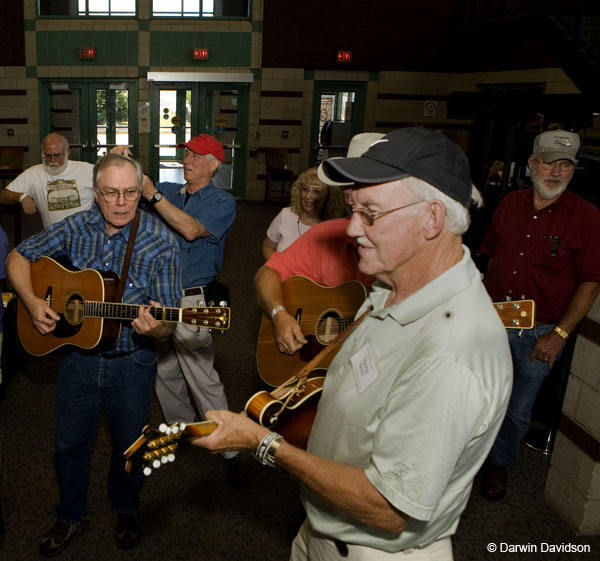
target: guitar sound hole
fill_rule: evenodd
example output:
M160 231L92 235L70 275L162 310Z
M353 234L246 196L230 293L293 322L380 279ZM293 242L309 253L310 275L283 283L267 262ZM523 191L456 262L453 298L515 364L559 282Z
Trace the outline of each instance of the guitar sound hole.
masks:
M65 305L64 314L66 321L72 325L77 325L81 324L84 318L84 301L82 295L77 293L74 293L69 296Z
M334 310L328 310L318 319L315 334L319 343L323 345L328 345L342 330L340 326L340 314Z

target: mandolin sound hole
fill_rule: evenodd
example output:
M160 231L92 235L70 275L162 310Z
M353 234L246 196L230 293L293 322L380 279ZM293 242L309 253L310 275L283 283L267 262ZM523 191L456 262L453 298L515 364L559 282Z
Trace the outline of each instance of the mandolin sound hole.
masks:
M67 322L72 325L77 325L83 322L84 316L84 301L83 296L79 293L72 293L67 299L64 310L64 316Z
M341 314L335 310L327 310L318 318L315 334L319 343L323 345L328 345L342 330L340 323Z

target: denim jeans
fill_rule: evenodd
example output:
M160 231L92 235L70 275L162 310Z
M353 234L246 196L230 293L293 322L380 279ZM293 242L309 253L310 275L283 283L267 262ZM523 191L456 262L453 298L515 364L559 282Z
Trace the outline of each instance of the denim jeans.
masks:
M528 429L532 410L538 390L549 371L548 363L538 360L529 361L529 356L536 345L538 338L550 332L556 324L537 324L532 330L508 330L508 336L513 362L513 370L514 374L512 391L506 415L497 437L488 458L493 463L510 471L516 460L520 444ZM556 358L557 360L563 351L562 347Z
M60 522L70 523L81 520L88 512L87 495L90 473L90 459L92 445L102 410L104 410L112 438L112 451L108 476L108 496L113 509L119 512L135 512L139 505L139 493L144 477L141 472L127 475L124 469L125 462L123 453L140 435L150 408L156 371L156 363L154 350L140 349L128 355L109 359L98 355L90 356L75 351L66 355L60 361L56 393L56 434L57 450L55 454L55 462L60 490L60 502L57 508L57 517Z

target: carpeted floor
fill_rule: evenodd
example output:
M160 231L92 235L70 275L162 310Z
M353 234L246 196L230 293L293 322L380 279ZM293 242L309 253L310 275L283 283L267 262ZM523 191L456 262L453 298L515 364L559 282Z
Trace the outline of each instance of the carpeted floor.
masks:
M113 538L113 517L106 498L106 477L109 449L109 435L103 424L94 445L89 498L91 508L89 528L86 533L76 537L61 556L64 560L97 561L120 559L140 560L161 559L167 561L286 560L293 537L297 507L297 484L283 472L261 467L249 454L242 457L249 474L249 483L246 489L235 490L227 486L221 458L196 448L184 447L179 450L176 461L152 474L143 489L140 516L144 524L144 535L139 548L126 552L118 550ZM57 492L52 460L54 446L53 431L54 389L57 357L27 358L26 368L11 379L0 407L0 425L3 453L1 496L6 529L0 551L0 560L21 561L40 558L37 551L40 535L53 523ZM547 457L523 447L505 500L491 505L479 497L477 484L453 541L455 556L458 561L509 560L530 561L545 559L589 561L600 557L600 537L575 537L544 503L543 490L548 464ZM269 222L279 209L273 206L240 201L235 225L226 245L225 262L221 278L232 290L232 328L227 332L213 334L217 368L223 379L232 410L241 410L248 398L263 387L256 372L255 353L260 315L254 296L252 277L262 262L260 246ZM538 545L543 542L554 544L571 543L590 545L591 554L489 553L487 544ZM150 415L150 424L157 425L162 420L156 401Z

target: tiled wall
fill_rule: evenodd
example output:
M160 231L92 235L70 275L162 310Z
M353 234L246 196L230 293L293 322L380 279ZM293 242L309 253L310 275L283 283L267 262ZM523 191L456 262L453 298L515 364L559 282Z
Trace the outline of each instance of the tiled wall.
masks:
M258 149L258 157L248 157L245 197L261 201L264 195L265 177L264 148L282 146L290 148L290 168L297 172L307 167L310 156L310 128L312 117L312 100L315 81L351 81L366 83L365 130L385 132L410 123L419 123L442 129L463 147L468 148L471 121L446 119L448 95L455 91L477 91L480 83L507 82L547 82L547 93L576 93L576 88L560 69L463 74L455 73L341 70L317 70L306 68L262 68L263 1L252 1L252 17L249 21L158 19L150 20L150 0L139 0L138 18L58 19L36 19L35 0L24 0L25 67L0 67L0 144L26 146L25 164L29 166L39 162L39 135L38 78L128 78L138 80L138 98L141 103L149 101L147 71L195 72L252 72L256 78L250 88L249 125L246 147ZM139 135L140 157L146 165L149 157L149 135ZM209 61L191 61L193 46L209 48ZM88 61L78 60L80 46L96 47L96 59ZM426 101L436 101L436 115L426 116L424 110ZM14 136L7 137L8 127L14 130Z
M562 413L563 417L557 435L545 488L545 499L572 529L578 535L600 535L600 345L600 297L582 323L576 345Z

